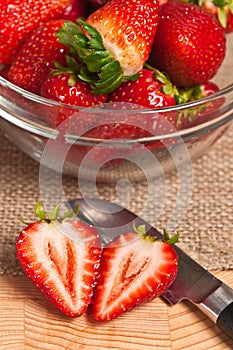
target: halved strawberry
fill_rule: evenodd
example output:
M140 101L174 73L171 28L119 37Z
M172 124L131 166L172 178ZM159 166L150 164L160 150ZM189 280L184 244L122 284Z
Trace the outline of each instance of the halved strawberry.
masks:
M84 65L83 69L79 76L85 81L91 82L93 89L96 93L109 93L119 86L123 79L134 75L142 68L149 55L156 31L158 22L158 4L156 0L126 0L123 2L120 0L111 0L103 6L90 15L86 21L79 20L77 25L70 23L66 23L58 33L61 42L70 47L78 54L80 60Z
M109 321L119 316L123 313L142 303L150 300L161 295L172 283L176 276L178 268L178 260L177 255L170 243L174 243L178 238L177 234L172 241L166 236L165 241L158 241L155 237L147 236L143 226L138 227L140 233L134 232L128 232L117 237L104 248L101 261L101 273L94 293L93 304L93 316L100 321Z
M18 259L27 276L32 280L42 294L60 310L64 314L72 317L79 316L85 312L91 300L99 269L101 252L100 243L100 238L95 228L84 223L76 219L67 219L71 213L66 214L61 221L58 217L58 206L48 217L43 210L39 202L35 209L35 213L41 219L30 224L20 233L16 243L16 250Z

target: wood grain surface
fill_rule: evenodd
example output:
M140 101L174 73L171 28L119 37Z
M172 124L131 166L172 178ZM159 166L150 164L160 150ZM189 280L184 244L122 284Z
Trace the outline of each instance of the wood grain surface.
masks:
M134 309L117 319L106 323L101 323L94 321L90 312L74 320L63 316L49 303L43 298L32 283L25 277L11 277L0 276L0 349L21 350L37 349L44 350L108 350L149 350L153 349L162 350L222 350L233 349L233 340L224 335L206 316L193 305L187 302L183 302L174 306L169 306L160 298ZM233 271L217 271L213 273L233 288Z

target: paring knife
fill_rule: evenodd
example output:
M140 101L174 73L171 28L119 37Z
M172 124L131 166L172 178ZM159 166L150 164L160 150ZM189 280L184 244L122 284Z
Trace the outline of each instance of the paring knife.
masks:
M233 338L233 290L221 281L215 277L185 253L177 245L173 245L178 255L178 273L176 279L166 292L162 296L169 304L174 305L183 300L189 300L205 313L224 333ZM136 226L145 225L148 234L156 236L160 238L162 234L144 220L128 210L114 203L97 198L82 198L68 201L68 205L74 210L79 204L79 212L78 217L88 223L97 227L106 242L117 235L132 230L132 223L136 223Z

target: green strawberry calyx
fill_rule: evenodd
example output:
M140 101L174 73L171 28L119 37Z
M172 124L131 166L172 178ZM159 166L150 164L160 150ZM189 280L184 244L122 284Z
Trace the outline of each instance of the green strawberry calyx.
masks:
M177 104L181 104L186 102L185 98L179 93L179 91L174 84L173 85L169 77L166 73L167 72L163 72L151 66L147 63L145 63L144 66L144 68L151 70L154 72L153 75L155 80L156 80L162 84L161 88L160 88L163 93L167 95L170 95L174 96L176 103Z
M177 243L179 239L179 232L177 232L171 237L168 232L164 227L163 232L163 238L158 238L157 236L153 235L148 235L146 230L145 225L139 225L137 228L135 224L133 224L133 228L136 233L138 233L141 237L142 238L151 242L166 242L172 245Z
M60 215L60 205L58 204L47 214L43 207L41 202L37 202L34 209L34 216L36 217L37 221L49 223L54 222L52 221L62 222L73 219L77 216L79 210L79 206L76 207L75 210L70 209L61 216ZM28 225L31 223L26 222L21 218L20 217L21 222Z
M188 119L191 123L195 121L197 118L199 113L203 112L212 104L210 103L205 103L194 107L191 107L186 110L181 110L178 114L177 122L177 126L181 125L183 119ZM201 87L200 85L195 85L195 86L184 88L180 88L179 91L180 97L181 95L185 102L191 102L202 98L205 97L202 92Z
M81 62L81 66L78 75L79 79L87 83L91 84L93 94L103 94L113 92L120 84L124 80L128 77L124 77L123 70L119 62L114 58L113 54L104 47L102 38L100 34L96 29L81 18L79 18L75 23L68 21L66 21L60 30L56 34L59 39L59 41L70 49L70 53L77 54L78 58ZM132 79L134 79L133 75Z

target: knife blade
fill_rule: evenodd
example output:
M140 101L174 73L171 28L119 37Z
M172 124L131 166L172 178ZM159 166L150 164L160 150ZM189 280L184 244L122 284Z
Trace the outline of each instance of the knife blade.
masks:
M205 313L224 333L233 338L233 290L213 275L190 257L175 244L174 248L178 256L178 271L177 276L174 282L162 296L171 306L183 300L189 300ZM94 225L106 237L111 239L115 236L133 229L132 228L133 221L136 226L144 225L148 234L161 238L162 234L143 219L130 211L114 203L104 200L96 198L81 198L68 201L68 205L74 210L79 204L79 212L78 217L88 223Z

